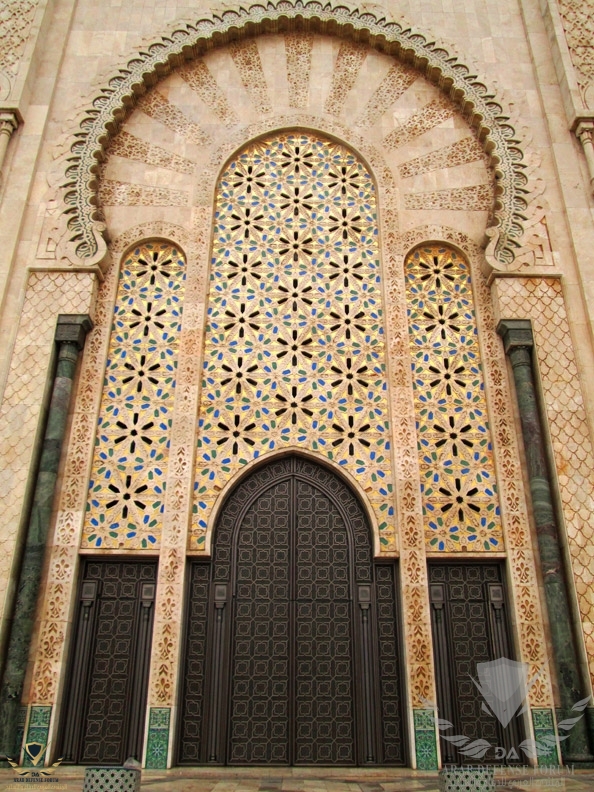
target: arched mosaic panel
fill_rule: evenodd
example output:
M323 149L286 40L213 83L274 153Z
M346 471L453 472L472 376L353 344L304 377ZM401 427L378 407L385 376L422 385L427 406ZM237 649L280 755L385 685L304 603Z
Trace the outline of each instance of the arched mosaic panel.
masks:
M382 550L395 550L395 538L376 199L374 184L364 164L346 147L313 134L287 133L261 140L244 149L225 169L217 189L203 385L200 409L195 494L190 547L203 548L210 514L218 493L239 469L268 451L291 447L310 449L347 468L360 483L375 510Z
M185 280L185 262L179 250L167 243L154 242L141 245L130 251L121 268L102 395L82 543L83 547L104 548L157 548L160 540L169 452L169 442Z
M469 266L459 254L447 246L435 244L417 248L407 258L405 270L413 380L426 545L428 551L500 551L504 549L503 533L496 485L491 434L488 422L484 383Z

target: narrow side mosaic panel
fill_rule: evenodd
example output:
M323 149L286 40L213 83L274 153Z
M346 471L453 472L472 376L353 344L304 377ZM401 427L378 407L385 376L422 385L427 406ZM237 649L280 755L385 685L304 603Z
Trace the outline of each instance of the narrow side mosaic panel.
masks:
M41 746L40 750L46 750L48 743L48 737L52 711L52 706L32 706L31 708L25 746L37 745ZM38 755L31 750L24 752L23 765L27 767L35 766L32 758Z
M435 714L433 710L419 709L413 709L413 716L414 722L415 744L416 766L418 770L436 770L438 767L438 762L436 736L435 725Z
M82 547L110 549L158 547L160 542L171 423L185 280L185 263L178 250L167 243L154 242L135 248L126 259L121 270L103 388L82 543Z
M409 257L406 264L406 277L410 343L424 518L426 549L436 551L501 551L504 544L483 376L469 266L453 249L440 245L418 247Z

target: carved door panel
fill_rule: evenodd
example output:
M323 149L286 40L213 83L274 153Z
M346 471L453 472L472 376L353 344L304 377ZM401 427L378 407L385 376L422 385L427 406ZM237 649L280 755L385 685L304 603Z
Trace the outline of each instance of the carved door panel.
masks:
M228 500L218 520L208 606L206 602L206 566L192 568L179 755L179 763L310 765L314 764L404 763L395 570L392 564L378 565L375 584L368 524L359 503L344 483L327 470L297 457L273 462L244 481ZM195 619L207 609L207 620Z
M71 665L70 681L64 713L60 753L66 762L78 764L121 764L130 756L142 761L143 732L147 690L157 565L153 562L114 562L84 561Z
M502 566L498 563L486 564L471 563L463 564L430 564L429 571L431 607L437 682L439 717L452 723L452 728L441 730L442 762L453 764L501 761L501 750L498 759L495 748L503 748L507 756L512 748L519 752L521 725L518 718L513 718L505 728L489 708L474 681L480 682L476 665L503 658L514 659L511 646ZM469 739L458 747L445 738L461 735ZM484 743L475 746L479 753L465 754L470 743L478 740ZM507 761L517 761L512 753ZM506 691L498 690L500 696Z

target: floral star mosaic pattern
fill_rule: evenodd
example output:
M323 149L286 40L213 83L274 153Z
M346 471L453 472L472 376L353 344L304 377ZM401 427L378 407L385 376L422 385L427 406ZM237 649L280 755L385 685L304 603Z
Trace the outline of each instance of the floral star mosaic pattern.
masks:
M100 409L82 543L82 547L143 549L159 546L169 451L169 441L185 280L185 263L178 250L169 244L154 242L135 248L124 261L120 275Z
M428 551L499 551L504 549L493 456L470 275L468 264L453 250L444 246L432 245L419 248L409 255L405 266L411 355L426 543Z
M307 133L278 135L250 145L226 169L218 184L203 381L199 421L195 496L190 547L197 550L204 546L209 514L219 491L238 470L267 452L293 447L316 451L349 471L365 490L377 517L382 550L395 550L393 491L375 189L369 172L353 153L340 145Z

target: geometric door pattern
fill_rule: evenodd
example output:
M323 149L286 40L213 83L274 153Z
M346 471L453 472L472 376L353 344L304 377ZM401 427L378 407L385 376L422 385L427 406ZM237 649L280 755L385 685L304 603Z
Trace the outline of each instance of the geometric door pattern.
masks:
M294 457L273 462L247 478L231 495L219 519L215 539L208 628L189 622L179 762L203 761L241 765L257 764L304 765L403 764L404 758L395 577L393 564L378 565L375 582L368 524L354 495L334 474L309 461ZM206 610L205 564L196 564L192 577L191 621Z
M121 764L130 756L140 761L143 755L144 727L157 566L154 561L136 561L120 562L101 559L84 561L77 618L74 634L68 687L62 723L60 756L67 762L78 764Z
M518 753L520 742L521 718L513 717L505 729L487 707L473 680L478 680L477 664L512 657L509 619L502 568L500 564L469 563L429 564L430 593L439 713L440 720L451 723L440 731L442 759L445 763L467 763L496 761L495 747L505 747L507 756L513 748ZM477 752L467 756L461 752L473 743ZM448 740L457 735L466 737L466 741Z

